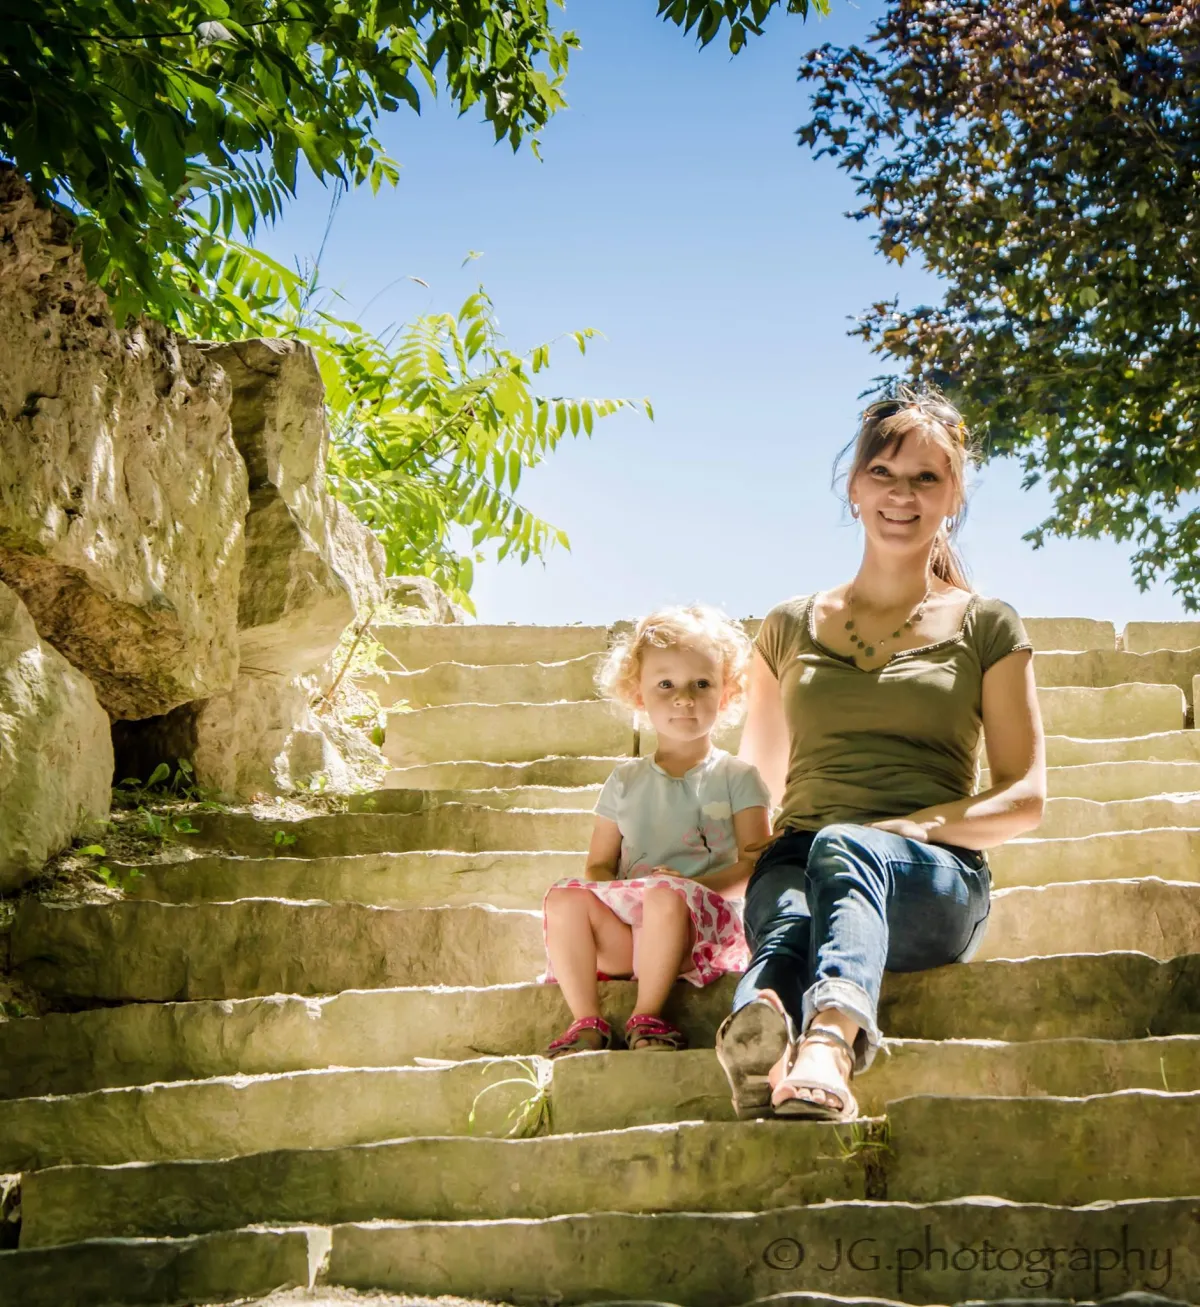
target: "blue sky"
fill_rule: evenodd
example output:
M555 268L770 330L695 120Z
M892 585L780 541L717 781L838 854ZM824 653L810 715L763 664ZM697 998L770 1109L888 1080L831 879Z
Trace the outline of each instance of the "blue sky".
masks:
M494 300L509 346L520 351L585 325L605 333L583 359L565 342L546 376L549 393L652 398L656 421L625 413L598 423L592 439L565 446L521 483L526 506L568 531L573 546L540 563L479 566L474 593L481 622L606 622L670 602L709 601L739 616L760 615L782 598L835 584L853 574L860 553L857 532L830 489L831 462L852 434L860 393L887 365L845 332L851 318L873 301L896 294L909 304L937 298L937 282L911 265L901 270L873 253L869 226L847 219L853 187L829 160L813 161L793 135L807 115L807 93L794 76L802 51L818 43L850 43L866 33L881 0L835 0L827 20L779 16L735 60L716 42L706 50L654 17L654 0L570 0L557 22L582 37L565 87L569 103L543 134L543 162L495 144L477 112L458 119L444 102L391 117L380 134L403 170L395 191L353 193L341 203L323 259L322 277L375 327L457 307L481 280ZM1016 465L999 461L979 473L960 542L977 588L1012 602L1022 613L1165 621L1183 615L1165 586L1140 594L1129 577L1127 550L1110 542L1055 542L1037 552L1019 538L1048 511L1042 492L1022 492ZM315 254L325 225L329 194L311 182L263 245L285 260Z

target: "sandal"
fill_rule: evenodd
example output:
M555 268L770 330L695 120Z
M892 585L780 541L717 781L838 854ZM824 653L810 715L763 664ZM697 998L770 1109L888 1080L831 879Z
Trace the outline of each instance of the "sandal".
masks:
M574 1020L567 1029L547 1046L547 1056L553 1059L570 1053L611 1050L614 1044L612 1027L602 1017L585 1017Z
M799 1042L791 1045L785 1073L775 1086L770 1100L776 1116L845 1123L855 1120L859 1113L858 1105L848 1086L856 1059L854 1047L838 1033L825 1027L810 1027ZM810 1040L826 1043L845 1052L850 1060L851 1070L844 1082L832 1081L810 1076L801 1079L793 1076L795 1059L803 1045ZM801 1096L806 1092L820 1091L839 1105L835 1108L831 1102L817 1102L813 1098Z
M777 994L765 989L752 1001L724 1019L716 1035L716 1055L730 1085L734 1113L739 1120L770 1116L772 1087L768 1079L769 1073L794 1042L794 1027Z
M626 1023L624 1030L627 1047L632 1051L678 1051L688 1048L687 1038L679 1029L655 1015L645 1014L633 1014Z

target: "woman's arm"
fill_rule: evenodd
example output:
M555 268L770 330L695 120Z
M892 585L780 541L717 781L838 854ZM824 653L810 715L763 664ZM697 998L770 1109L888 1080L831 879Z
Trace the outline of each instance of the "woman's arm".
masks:
M1033 830L1041 821L1046 795L1045 748L1030 650L1019 650L1001 659L984 674L982 686L982 718L992 785L987 790L969 798L920 810L904 818L873 823L876 827L925 841L983 850Z
M755 766L766 785L774 808L781 806L787 776L789 739L779 683L757 647L753 652L749 680L746 716L738 754L738 758Z
M726 867L693 878L696 882L729 898L742 898L762 847L770 838L770 823L768 810L764 807L751 807L733 814L733 824L738 847L738 861Z
M583 879L595 881L610 881L616 878L620 863L621 845L621 836L618 822L596 815L589 847Z

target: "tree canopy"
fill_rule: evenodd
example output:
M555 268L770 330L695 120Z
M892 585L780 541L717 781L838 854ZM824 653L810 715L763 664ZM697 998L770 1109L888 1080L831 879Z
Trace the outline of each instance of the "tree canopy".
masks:
M814 85L812 118L799 130L802 143L833 158L856 179L862 206L852 216L875 223L878 250L899 262L913 256L946 282L943 303L909 308L892 301L873 304L859 321L857 332L915 376L941 384L982 427L990 452L1020 457L1027 487L1044 480L1053 494L1053 512L1026 536L1039 545L1048 535L1110 537L1134 543L1133 574L1143 588L1162 574L1191 610L1200 606L1200 508L1196 507L1200 452L1200 13L1195 5L1103 0L890 0L865 49L824 47L805 57L799 76Z
M212 250L213 235L252 237L259 220L274 218L295 188L301 159L317 177L352 184L394 182L398 170L375 136L379 115L406 106L419 112L422 88L432 94L441 82L461 111L480 104L498 139L507 137L514 148L536 135L563 101L560 88L576 38L549 26L550 0L4 0L0 15L0 149L41 193L76 210L89 271L107 290L117 312L144 309L171 322Z

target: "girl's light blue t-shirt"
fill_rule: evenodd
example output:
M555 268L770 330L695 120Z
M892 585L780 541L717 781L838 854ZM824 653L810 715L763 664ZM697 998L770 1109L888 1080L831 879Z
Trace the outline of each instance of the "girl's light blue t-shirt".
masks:
M596 815L617 822L622 838L618 878L629 879L648 874L653 867L661 865L692 878L736 863L738 854L732 814L753 807L770 808L770 796L756 768L714 747L705 759L680 777L670 776L649 756L618 764L603 787L595 808Z

